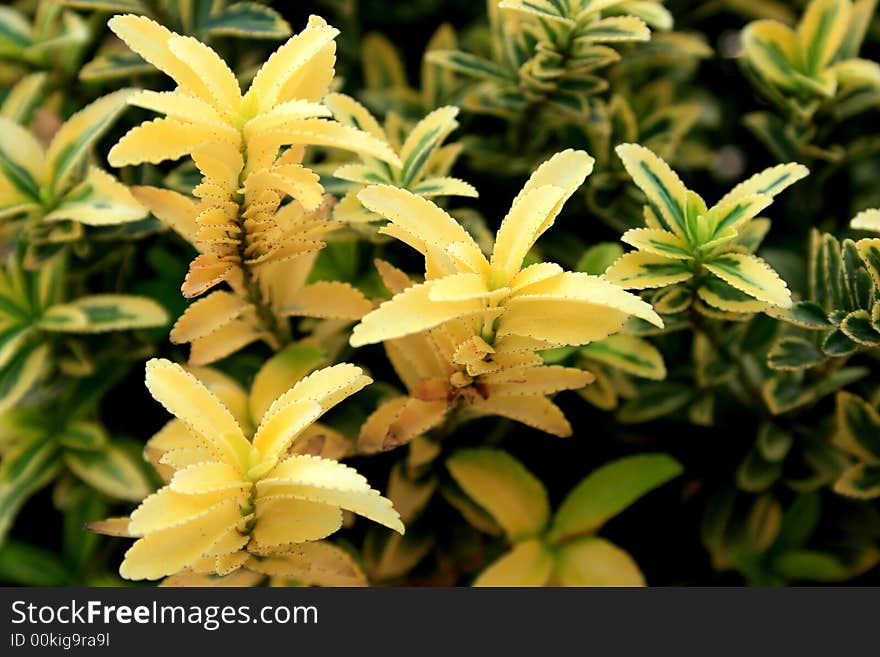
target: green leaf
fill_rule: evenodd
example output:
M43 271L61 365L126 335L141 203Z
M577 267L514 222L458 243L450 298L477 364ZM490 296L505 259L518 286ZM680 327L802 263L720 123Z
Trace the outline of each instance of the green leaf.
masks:
M26 49L32 45L31 27L25 17L17 10L12 7L0 6L0 57L20 58Z
M813 550L796 550L780 554L774 561L774 566L777 572L788 580L801 581L828 582L838 582L847 579L849 575L849 571L837 558L830 554Z
M64 512L63 525L63 542L62 547L65 560L73 572L81 575L93 561L95 551L101 539L100 535L86 530L86 523L107 517L108 511L108 506L101 494L85 486L77 485L73 491Z
M454 50L434 50L427 54L427 61L453 70L468 76L483 79L505 82L510 81L510 76L500 67L488 60L465 52Z
M742 534L743 542L751 552L761 553L768 549L775 541L780 531L783 514L781 505L772 494L765 494L755 499L747 515Z
M51 351L49 346L45 344L31 345L18 352L0 371L0 412L14 407L44 375L49 370L50 364L47 362Z
M447 468L459 486L500 524L511 541L515 541L540 534L548 522L550 510L546 491L542 483L518 461L504 451L490 448L459 449L446 462Z
M793 371L811 368L819 365L825 362L825 355L811 342L806 339L788 336L781 339L772 349L768 355L768 363L771 368L778 370L789 370Z
M791 308L787 309L772 308L769 313L775 317L788 323L804 328L816 330L825 330L833 328L833 324L828 319L827 313L821 306L811 301L798 301L793 304Z
M46 152L46 157L49 169L49 185L54 195L60 195L67 189L71 178L86 156L90 147L108 130L111 125L127 106L127 100L136 91L132 89L122 89L106 95L93 102L69 118L54 136Z
M880 465L871 465L863 463L848 468L834 484L834 491L839 494L858 499L874 499L880 496Z
M432 155L444 140L459 125L455 119L458 112L458 108L447 106L436 109L419 122L410 133L400 150L400 157L403 163L401 174L401 185L408 188L417 180L423 177L425 167L428 163Z
M152 492L153 486L146 474L144 464L136 460L129 451L124 449L118 444L111 443L102 451L89 451L67 450L64 454L64 461L73 473L87 484L109 496L127 501L140 501Z
M685 212L688 202L688 190L668 164L648 149L636 144L623 144L616 147L616 151L634 182L645 194L654 213L663 223L664 227L680 237L686 237L687 230Z
M60 468L58 449L51 437L43 433L20 443L5 455L0 467L0 545L2 545L8 531L18 511L31 495L49 483L55 476Z
M860 345L852 340L841 330L837 329L827 334L823 340L822 345L822 349L827 356L836 357L841 357L850 355L854 353L859 349Z
M568 586L591 587L595 586L636 587L645 586L645 579L638 566L629 554L617 546L599 537L587 537L558 548L557 552L556 575L561 585Z
M864 347L871 348L880 347L880 334L873 325L871 315L865 310L859 310L851 313L844 318L840 325L840 330L851 340Z
M617 368L635 376L656 380L663 380L666 375L666 370L661 353L648 341L640 338L621 334L609 336L603 340L591 343L580 349L581 354L587 357Z
M579 37L585 38L590 41L598 43L607 42L636 41L648 41L650 37L650 31L644 21L633 16L618 16L600 19L587 25L579 31Z
M37 546L11 540L0 546L0 580L9 584L28 586L60 586L71 585L70 577L64 563L55 553Z
M82 67L79 74L81 80L89 82L104 82L113 80L126 79L141 75L156 72L155 68L135 53L126 50L122 51L107 48L101 50L96 56Z
M30 121L35 110L44 97L44 91L47 75L44 71L28 75L17 82L0 105L0 116L22 125L27 125Z
M620 257L623 253L623 249L619 243L615 242L607 242L596 244L585 251L575 267L575 271L587 273L593 275L600 275L604 273L610 265Z
M836 391L868 375L869 369L861 367L850 367L841 369L833 372L825 378L811 385L804 386L795 375L787 373L781 373L766 382L763 388L764 398L769 408L775 416L815 402Z
M599 468L582 480L567 496L555 515L550 533L550 541L559 542L576 535L591 533L596 531L611 518L618 514L649 492L682 473L683 469L680 463L666 454L641 454L620 459Z
M3 207L14 207L20 205L39 204L41 185L44 167L44 154L42 146L26 129L7 118L0 116L0 130L5 135L0 145L0 174L5 180L4 187L12 187L4 195Z
M732 379L736 374L736 367L729 359L722 356L707 336L701 332L695 335L692 347L698 385L702 388L709 388L717 386Z
M793 435L781 429L771 422L764 422L759 429L756 438L756 445L764 459L773 462L778 462L783 460L789 452L794 441Z
M834 436L834 443L848 453L855 456L861 460L871 462L880 462L880 413L870 404L856 395L846 391L842 391L837 394L835 411L836 429Z
M752 255L729 253L714 258L704 263L706 269L736 289L760 301L788 308L791 304L790 294L786 284L779 276L764 260Z
M814 534L820 522L822 513L822 503L819 491L796 496L794 500L784 513L781 527L776 541L774 545L774 550L783 551L802 548Z
M817 74L830 64L843 43L849 29L852 5L851 0L811 0L801 20L797 30L797 36L803 52L803 65L807 74Z
M84 451L99 451L105 448L109 440L109 436L103 426L94 422L86 421L74 421L69 425L59 434L58 439L59 444L66 448Z
M209 34L217 36L235 36L251 38L276 39L282 39L290 36L292 32L290 24L275 10L270 7L253 2L238 2L230 5L223 10L212 14L203 22L199 26L200 30Z
M759 493L768 489L782 475L782 463L777 461L770 461L765 459L759 449L752 448L741 463L736 472L736 480L739 488L750 493Z
M670 382L640 386L638 397L627 401L621 408L618 414L618 420L625 424L633 424L647 422L673 413L684 407L693 400L695 393L691 386Z
M117 14L131 13L136 14L149 14L149 9L142 3L138 0L59 0L59 4L80 9L98 12L103 12Z
M39 325L43 330L52 331L82 333L97 333L109 331L157 327L166 325L169 320L167 313L161 305L148 298L129 295L113 294L97 294L78 299L72 302L51 307L40 320Z
M137 201L126 186L122 184L109 174L95 167L91 167L84 181L66 193L52 211L45 215L44 220L48 222L70 220L91 226L110 226L134 222L142 219L148 215L148 210Z
M477 504L456 485L451 483L440 486L440 493L447 502L460 513L467 522L480 532L493 536L501 536L505 533L492 516L484 509Z
M684 286L671 286L658 291L651 297L650 302L658 313L662 315L670 315L683 312L689 308L692 302L692 292Z

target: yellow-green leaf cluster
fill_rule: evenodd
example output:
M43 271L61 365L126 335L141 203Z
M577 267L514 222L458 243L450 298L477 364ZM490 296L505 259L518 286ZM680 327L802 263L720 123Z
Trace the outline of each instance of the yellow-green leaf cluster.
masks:
M784 164L769 169L742 182L710 208L698 194L686 188L675 172L660 158L648 149L635 144L622 144L616 149L633 181L646 194L645 227L627 231L621 239L638 250L623 255L605 273L606 278L626 288L641 289L665 287L686 283L705 304L727 313L754 313L771 306L790 307L791 297L787 285L765 261L752 253L768 228L768 221L755 218L772 203L774 196L807 175L808 170L800 164Z
M335 177L353 184L334 209L334 218L351 223L380 220L382 218L364 209L357 197L358 193L368 185L383 184L395 186L426 198L450 196L477 197L477 191L470 184L448 175L462 149L461 143L443 144L448 135L459 126L456 118L459 108L447 106L436 109L417 123L407 132L401 118L392 112L388 114L384 127L357 101L343 94L332 94L324 100L336 119L343 124L360 128L379 140L388 143L399 159L401 166L385 162L374 157L362 155L359 163L342 165L332 173Z
M84 226L106 226L136 221L146 216L147 211L132 195L128 188L102 169L87 163L94 144L108 129L124 108L127 100L136 92L131 89L122 89L100 98L73 115L58 130L46 148L29 130L15 121L28 117L28 112L11 104L0 120L0 128L5 136L0 148L0 219L26 221L33 241L68 241L82 236Z
M863 7L869 12L873 9L873 0L856 2L849 0L811 0L798 24L794 29L775 19L764 19L750 23L743 32L742 39L745 60L772 93L785 99L789 97L803 101L834 102L838 100L850 102L854 92L865 93L865 86L875 97L880 87L880 66L875 62L857 57L857 52L869 18ZM809 108L798 108L802 113Z
M629 554L616 545L596 535L603 524L650 491L679 475L682 469L679 463L665 454L645 454L619 459L593 472L572 489L556 512L552 514L544 485L518 461L504 451L490 448L475 448L457 451L446 462L446 466L458 485L501 526L512 548L483 570L474 582L474 586L545 586L555 584L566 586L645 586L645 580L638 566Z

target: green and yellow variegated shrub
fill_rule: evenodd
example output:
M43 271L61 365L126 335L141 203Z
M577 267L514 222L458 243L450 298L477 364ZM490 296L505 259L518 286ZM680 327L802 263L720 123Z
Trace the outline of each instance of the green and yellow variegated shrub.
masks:
M0 584L215 586L509 586L780 585L825 582L875 583L880 554L880 123L880 24L875 0L509 0L384 3L352 0L306 3L137 0L17 0L0 11Z

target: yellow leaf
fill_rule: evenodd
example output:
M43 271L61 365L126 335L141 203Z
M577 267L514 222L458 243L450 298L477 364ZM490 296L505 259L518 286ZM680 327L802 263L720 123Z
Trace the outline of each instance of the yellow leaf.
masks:
M351 97L344 94L335 93L329 95L324 99L324 103L335 119L346 125L353 126L365 131L380 140L387 141L385 133L380 124L366 108ZM371 36L367 35L365 41Z
M187 123L171 119L154 119L133 128L115 144L108 154L108 160L112 166L119 167L147 162L155 164L167 160L176 160L198 148L215 141L228 142L237 146L239 139L238 133L233 128L212 124L203 124Z
M195 219L197 214L196 205L192 200L187 197L170 190L146 186L134 186L128 189L136 199L161 221L184 238L189 243L195 245L196 241L197 225Z
M515 544L512 549L486 568L475 581L473 586L480 587L542 587L547 585L554 567L554 560L552 555L540 541L534 539Z
M281 316L301 316L355 320L359 319L372 310L373 304L356 288L346 283L333 281L320 281L302 288L286 297L285 305L278 309Z
M860 213L851 221L850 226L852 229L876 232L880 233L880 209L869 209Z
M480 415L498 415L509 418L550 434L561 437L571 436L572 432L571 426L558 406L545 397L535 396L508 396L494 395L487 399L478 399L469 404L469 409Z
M446 466L453 478L466 494L491 515L504 530L509 540L517 541L538 535L545 528L550 516L550 510L547 493L542 483L517 460L502 450L490 448L459 449L446 462Z
M198 493L180 492L167 486L144 499L132 513L128 531L135 536L144 536L154 532L167 529L189 523L211 513L219 506L228 506L235 503L242 503L246 501L245 491L234 488L220 489ZM190 466L188 470L200 466ZM247 482L240 482L244 487Z
M551 394L564 390L576 390L582 388L592 382L595 377L588 372L581 369L558 366L542 366L532 368L508 369L481 377L480 383L489 386L489 395L518 396L544 395Z
M564 204L583 183L587 176L592 172L595 160L584 151L579 150L567 149L556 154L541 164L532 174L513 202L512 207L537 188L550 185L563 189L566 193L558 202L556 207L547 216L547 225L541 227L540 232L545 232L555 219Z
M286 96L293 93L294 89L286 90L299 74L306 71L311 63L327 48L333 48L333 41L340 31L325 24L323 20L313 17L306 29L290 38L286 43L273 53L257 72L245 97L244 103L256 103L262 113L268 111L279 102L290 100ZM288 93L282 94L283 88Z
M559 549L557 556L556 575L563 586L593 586L636 587L645 586L644 576L630 555L610 542L597 537L589 537L569 544Z
M261 458L259 465L260 470L270 467L283 454L302 431L321 416L323 408L317 403L308 399L301 399L280 404L277 401L271 405L263 417L254 437L253 445L260 452Z
M255 341L266 337L265 333L256 327L253 319L245 319L240 317L229 321L206 335L192 340L189 362L193 365L205 365L226 357Z
M299 342L290 345L266 361L254 377L248 401L251 418L262 418L274 400L284 394L297 382L326 362L329 354L319 346L303 342Z
M146 384L152 396L170 412L207 439L220 458L244 472L251 446L230 411L221 403L218 398L194 377L178 365L166 360L153 358L146 364Z
M351 468L337 462L306 455L295 455L281 462L257 484L258 495L282 496L337 506L377 522L402 534L404 527L390 501L371 488L366 479Z
M281 545L318 540L324 538L338 530L342 524L342 511L336 506L292 498L268 497L257 497L257 519L252 535L257 544L253 549L258 552Z
M544 231L552 225L553 215L558 209L560 202L566 195L565 189L549 185L535 188L524 195L520 194L499 228L491 260L492 269L499 274L499 282L507 283L520 271L523 261L531 248Z
M280 577L293 580L302 585L333 586L367 586L367 580L357 563L346 551L324 540L292 545L276 556L260 559L252 559L246 563L246 567L255 571L275 577Z
M214 101L214 106L228 115L234 115L238 113L241 102L241 92L238 81L223 59L212 48L191 37L174 35L168 41L168 50L181 61L186 62L189 67L198 72L200 78L210 92Z
M232 293L224 291L216 291L190 305L174 325L170 334L171 341L175 343L186 343L206 336L233 319L237 318L248 305L242 298Z
M583 304L590 306L605 306L644 320L660 328L664 327L663 322L650 305L639 297L622 289L604 278L579 272L565 272L533 284L521 291L507 303L508 307L512 308L522 303L544 300L567 303L576 306Z
M431 202L408 191L385 185L375 185L367 188L358 193L357 197L369 210L385 218L422 242L442 252L453 245L461 245L469 263L473 263L479 268L471 270L482 274L488 269L488 264L479 247L465 229L448 214ZM423 256L428 254L423 250Z
M227 535L230 528L236 526L242 519L238 506L234 499L226 503L217 505L204 515L191 522L151 533L147 536L138 540L126 553L119 574L126 579L156 579L173 574L193 564L212 548L215 542Z
M186 95L177 91L167 92L157 92L149 90L144 90L133 95L129 100L129 104L163 114L169 118L188 123L216 123L221 125L224 121L224 117L208 103L194 96Z
M500 310L487 309L483 300L479 298L456 301L434 301L429 297L434 283L430 281L423 284L412 286L384 303L364 317L359 324L354 327L349 343L355 347L366 345L415 333L437 326L451 319L482 314L500 313Z
M199 74L173 54L168 47L168 41L175 33L144 16L126 15L119 15L111 18L108 22L110 29L133 51L177 82L180 87L207 102L211 102L212 96Z

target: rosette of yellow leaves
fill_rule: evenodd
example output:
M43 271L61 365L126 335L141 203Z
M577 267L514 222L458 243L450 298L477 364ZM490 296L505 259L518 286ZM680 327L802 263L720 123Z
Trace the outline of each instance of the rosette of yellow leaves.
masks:
M95 524L96 530L139 538L126 554L119 573L127 579L156 579L184 572L225 576L242 568L260 573L309 580L316 574L310 572L310 554L323 562L332 546L317 542L341 528L343 508L403 533L404 528L390 502L370 487L366 480L352 469L332 460L304 454L290 454L291 447L322 414L372 381L358 367L344 363L316 371L293 386L268 406L255 430L237 421L232 409L223 404L218 396L191 374L167 360L153 359L147 363L146 384L154 398L178 419L152 438L147 449L163 453L158 462L171 470L169 483L142 502L129 518Z
M605 277L626 288L639 289L655 288L688 282L702 301L724 312L743 313L759 312L770 306L790 307L792 302L787 285L764 260L752 254L769 227L769 220L755 218L771 204L776 195L808 174L808 169L800 164L789 163L770 168L741 183L710 208L698 194L686 188L674 171L652 151L635 144L621 144L616 150L633 180L646 196L645 216L646 228L628 230L621 239L638 250L621 256L605 273Z
M211 145L232 147L247 156L240 167L235 159L225 161L229 149L219 151L228 171L243 168L245 176L259 171L266 187L282 191L295 190L294 197L313 209L320 203L319 184L293 153L272 172L278 149L284 146L322 145L367 152L397 164L397 157L385 145L360 131L329 120L330 112L320 101L327 92L334 76L335 38L339 32L319 17L312 15L305 30L291 38L272 55L256 74L247 92L243 95L235 75L214 50L194 38L176 34L143 16L125 15L112 18L108 25L131 49L172 78L179 86L172 92L143 91L131 100L132 104L167 115L131 129L110 152L109 159L114 166L176 159Z
M277 349L291 340L286 315L308 315L356 320L370 307L363 295L344 283L329 283L306 291L290 282L304 278L304 265L294 259L319 251L325 244L321 237L341 225L329 219L329 203L316 173L302 164L306 146L319 145L358 151L397 165L400 161L385 143L364 132L330 119L330 110L319 102L327 92L334 76L336 30L314 15L305 29L276 51L258 72L244 95L232 71L211 48L190 37L178 35L142 16L114 16L109 26L129 47L175 80L179 86L172 92L141 91L130 102L167 115L131 129L110 152L110 161L116 166L173 159L190 154L204 179L193 191L198 203L172 191L146 187L137 188L134 193L157 216L186 237L201 253L191 264L182 291L187 298L197 296L225 281L233 291L216 293L191 307L172 336L175 341L195 344L194 362L207 364L261 338Z
M395 448L439 426L456 410L464 411L461 418L489 415L503 416L557 436L570 436L573 430L561 411L547 396L560 391L580 389L594 380L590 373L577 368L546 365L536 350L515 336L499 338L491 346L479 334L481 323L466 319L455 319L423 332L385 341L384 346L390 361L409 394L388 399L362 425L358 447L363 454ZM377 265L387 287L395 294L401 294L413 284L404 273L381 261Z
M472 185L448 175L462 148L461 143L443 144L448 135L458 127L458 107L446 106L435 109L408 131L402 120L396 113L389 113L384 127L358 102L343 94L331 94L325 101L336 119L345 124L359 127L378 139L389 143L400 159L402 166L391 165L368 155L362 155L359 163L342 165L333 172L335 177L355 184L355 188L349 191L334 209L334 216L338 219L354 223L381 220L380 216L367 212L357 198L357 193L367 185L386 184L405 189L425 198L444 196L477 197L478 193Z
M408 288L365 316L355 327L350 342L354 347L419 333L454 319L469 318L481 322L480 336L490 346L498 338L516 340L535 349L561 345L580 345L604 338L618 330L630 315L662 327L662 321L647 303L601 277L565 271L557 263L543 262L523 267L524 259L538 238L551 227L564 204L592 170L593 159L583 151L567 150L552 157L535 171L513 203L498 232L491 259L487 259L469 233L448 214L428 200L407 191L384 185L368 187L357 195L365 207L391 221L382 231L412 246L424 255L426 263L426 282Z

